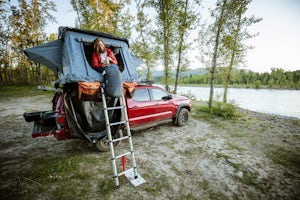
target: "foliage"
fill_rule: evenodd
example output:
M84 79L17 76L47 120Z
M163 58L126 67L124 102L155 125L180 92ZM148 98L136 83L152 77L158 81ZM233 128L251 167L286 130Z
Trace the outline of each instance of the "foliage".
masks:
M227 26L225 35L222 40L222 45L224 49L223 52L228 61L228 66L224 71L224 75L225 79L223 101L227 103L227 96L228 86L231 79L232 69L239 64L243 62L246 51L250 48L243 43L247 39L254 37L255 35L249 34L247 28L253 24L254 24L262 20L254 17L253 16L249 18L244 16L247 10L247 6L251 3L252 0L233 0L228 2L228 15L230 15L230 22L226 23Z
M177 32L176 38L177 44L175 57L177 58L177 63L175 79L175 87L174 91L176 95L177 91L177 88L180 71L181 72L186 70L189 63L189 62L186 57L186 54L188 50L188 47L192 45L187 42L187 40L189 31L194 30L197 26L199 19L199 14L197 11L198 7L201 3L198 1L192 1L187 0L183 1L178 2L176 19L177 29L176 34Z
M147 4L143 1L139 0L135 0L136 4L137 12L137 23L135 27L136 33L137 31L137 36L135 40L133 40L131 47L132 52L137 56L143 60L145 64L139 71L141 76L145 76L147 81L148 80L152 80L152 75L156 65L158 64L157 59L158 52L153 44L154 39L152 25L151 26L152 21L145 11Z
M219 56L218 57L219 52L220 38L223 31L223 28L225 23L226 17L224 14L226 7L226 0L218 1L217 1L215 10L212 13L212 17L214 17L215 21L212 25L211 27L211 31L212 33L216 32L213 34L213 38L214 44L212 53L211 70L210 89L210 93L209 97L208 106L211 112L212 107L214 92L214 85L215 73Z
M0 24L1 29L0 40L1 63L0 70L0 85L10 85L17 84L19 85L30 84L34 82L37 84L42 82L42 69L40 64L33 63L26 58L23 52L24 49L41 44L48 40L44 29L48 22L55 21L55 18L51 15L50 11L56 11L56 6L54 2L50 0L19 0L18 4L14 4L10 1L1 1L0 5L1 10L6 11L1 14L1 19Z
M192 100L196 100L196 96L189 90L188 89L187 93L181 93L180 95L187 97Z
M235 103L231 102L227 103L223 102L215 102L217 101L213 102L212 113L213 114L217 116L220 116L226 119L229 119L234 118L239 116L239 111L238 113L237 105Z
M155 40L155 47L159 53L157 59L161 60L163 65L164 73L164 83L167 91L171 90L169 86L170 85L172 77L171 73L173 66L176 66L175 87L175 93L178 81L179 73L187 68L188 62L185 56L189 46L188 40L189 32L190 31L196 28L196 23L200 16L197 9L200 4L198 0L187 0L183 1L177 0L163 0L159 1L149 0L151 1L146 1L148 6L153 9L156 13L155 18L155 27L153 33Z
M241 85L247 87L264 88L300 88L300 71L286 72L281 69L272 69L272 73L257 73L245 70L234 70L242 61L245 53L250 47L244 46L243 41L254 36L247 32L247 26L260 20L252 16L248 18L244 17L240 18L241 25L240 34L236 34L238 29L238 13L243 14L251 0L219 0L212 12L213 19L217 20L207 26L201 24L201 38L199 35L201 54L208 60L202 59L206 66L211 66L213 55L213 50L217 27L220 25L219 49L216 53L216 70L207 69L215 74L212 82L211 74L199 75L191 75L187 77L180 77L180 73L188 68L189 64L186 57L192 45L190 39L190 31L195 29L198 25L200 15L199 10L199 0L165 0L155 1L135 0L137 10L136 19L129 11L130 0L121 0L117 1L107 0L71 0L72 5L77 14L76 27L102 31L131 39L132 43L131 48L133 52L145 62L145 66L139 70L146 75L146 79L151 79L156 66L164 66L164 76L162 81L168 90L170 84L209 84L213 83L218 84ZM27 48L53 40L58 36L54 34L47 36L44 30L48 23L56 21L51 12L56 10L56 6L53 0L25 0L13 1L5 0L0 2L0 85L27 85L48 84L56 78L53 72L44 66L28 60L22 51ZM234 53L233 69L230 73L226 68L229 64L230 53ZM220 18L223 2L225 2L224 6L223 17ZM154 13L152 18L146 13ZM171 73L175 68L175 78Z
M209 105L202 105L195 108L196 110L196 112L204 113L208 115L214 115L212 116L222 117L225 119L230 119L235 118L240 116L240 113L238 112L238 108L236 104L233 102L226 103L218 101L213 101L212 107L211 109L207 106Z
M215 78L217 71L217 67L228 67L224 70L225 86L225 90L223 100L227 102L227 89L231 78L231 74L233 67L242 62L246 52L249 48L243 42L247 39L255 36L248 33L247 28L251 25L260 21L262 19L257 19L252 16L251 18L244 17L247 7L251 0L217 0L215 8L211 11L211 16L214 21L203 29L205 30L200 32L199 39L201 42L203 55L208 55L206 62L211 62L210 67L211 76L210 83L209 107L211 108L213 99Z
M77 14L76 25L79 28L92 30L104 32L116 35L121 37L130 38L131 34L131 23L134 18L126 7L132 2L129 0L121 0L117 1L109 0L70 0L72 5Z
M175 45L175 31L173 31L175 28L175 19L177 6L175 0L167 0L155 1L150 1L150 6L155 10L157 14L155 20L157 27L154 33L156 43L157 47L155 47L159 50L164 69L164 79L166 90L168 91L170 90L169 85L170 85L169 80L171 71L171 67L173 63L172 58L173 53L174 55Z

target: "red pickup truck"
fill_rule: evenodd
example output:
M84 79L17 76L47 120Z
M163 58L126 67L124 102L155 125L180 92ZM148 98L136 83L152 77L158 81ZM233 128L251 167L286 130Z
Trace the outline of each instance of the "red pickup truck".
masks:
M170 122L172 121L176 124L180 126L186 125L191 109L191 101L186 97L181 96L171 95L161 88L156 86L152 86L138 85L135 90L133 97L126 99L128 113L129 123L132 130L142 129L163 123Z
M101 102L81 101L77 99L77 93L72 99L72 105L68 102L66 100L64 93L60 92L53 97L53 110L51 111L36 112L32 113L24 113L24 117L27 122L34 121L34 125L32 133L33 138L37 137L53 135L59 140L78 138L85 138L96 144L96 148L100 151L108 151L109 149L106 132L104 118L102 117ZM160 87L147 85L136 85L132 98L126 98L127 110L130 128L133 131L142 130L165 123L169 123L172 122L179 126L183 126L187 124L189 117L189 113L192 108L191 100L183 96L172 95ZM125 127L117 127L112 131L115 138L121 137L123 134L121 129ZM120 112L115 112L110 115L111 121L120 121ZM71 108L72 106L76 114L72 115ZM85 136L83 136L81 131L83 131ZM118 146L119 142L114 145ZM70 92L70 88L66 89ZM109 100L107 104L111 104ZM84 110L90 110L87 112Z

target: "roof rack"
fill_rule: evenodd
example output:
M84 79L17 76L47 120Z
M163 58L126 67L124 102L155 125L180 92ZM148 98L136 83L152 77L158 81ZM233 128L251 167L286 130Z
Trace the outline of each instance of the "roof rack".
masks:
M58 33L59 38L62 38L64 33L67 31L71 31L81 33L93 35L103 37L112 39L119 40L126 42L129 47L129 40L127 38L123 38L119 37L103 32L91 30L81 29L69 27L60 26L62 27L59 27L59 35Z
M138 85L144 85L153 86L151 85L155 82L152 80L147 80L139 82L138 81Z

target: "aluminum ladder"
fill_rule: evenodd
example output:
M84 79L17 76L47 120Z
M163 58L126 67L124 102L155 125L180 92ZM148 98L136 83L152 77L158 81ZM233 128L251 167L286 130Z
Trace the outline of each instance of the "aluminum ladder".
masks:
M126 104L124 94L120 97L118 97L120 104L120 106L107 107L105 91L104 90L102 86L101 88L102 97L103 105L103 109L105 118L107 135L108 135L109 146L111 154L112 167L113 171L113 176L115 183L116 187L119 187L119 177L122 176L126 176L126 177L134 186L138 186L146 181L138 174L133 147L132 139L131 134L127 112ZM114 145L114 142L122 141L123 140L128 140L129 146L129 151L119 155L115 155ZM127 135L119 138L114 139L112 138L111 127L114 126L123 124L127 127L126 128ZM130 155L131 157L131 163L132 167L119 173L118 173L116 161L121 158L123 160L127 156ZM123 115L124 121L110 123L108 111L113 110L118 110L116 109L121 109L121 115Z

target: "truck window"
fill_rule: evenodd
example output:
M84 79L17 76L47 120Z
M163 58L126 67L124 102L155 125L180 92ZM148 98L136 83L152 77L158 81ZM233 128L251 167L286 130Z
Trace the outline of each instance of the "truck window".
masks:
M150 101L150 95L148 89L136 89L132 98L133 100L138 101Z
M164 96L165 97L168 96L168 92L167 94L165 91L158 89L152 89L151 92L152 90L153 99L156 100L162 100Z

